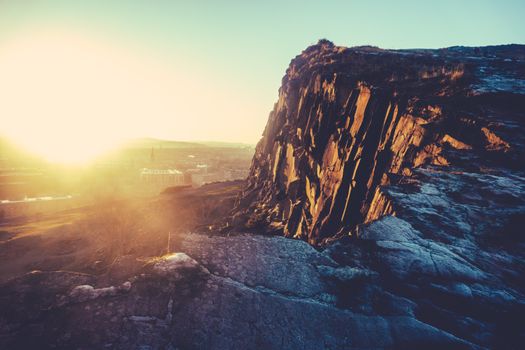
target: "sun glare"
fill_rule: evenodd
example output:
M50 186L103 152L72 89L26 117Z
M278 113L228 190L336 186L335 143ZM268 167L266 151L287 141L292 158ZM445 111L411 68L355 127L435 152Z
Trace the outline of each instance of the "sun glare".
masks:
M58 163L66 165L87 165L94 161L98 158L119 147L122 143L115 140L108 139L95 142L90 142L86 139L72 135L60 135L60 138L53 140L52 137L44 135L30 137L20 137L11 141L21 149L40 157L44 160L54 163Z
M65 163L85 163L115 147L126 137L133 137L150 132L144 122L153 114L160 115L160 109L168 109L173 97L166 94L174 92L160 73L151 68L152 64L146 64L128 53L119 51L113 47L80 37L59 32L40 35L33 34L17 38L0 49L0 92L3 102L0 106L0 114L6 122L2 123L2 132L22 147L51 161Z
M199 69L180 62L166 62L153 56L89 37L57 30L41 30L37 32L31 31L3 43L0 47L0 93L2 97L0 134L14 140L18 145L51 161L66 163L85 163L114 148L123 141L131 138L148 136L183 140L214 138L215 133L226 125L229 117L240 120L239 125L246 120L242 101L234 105L225 103L239 97L226 95L211 78L199 73Z

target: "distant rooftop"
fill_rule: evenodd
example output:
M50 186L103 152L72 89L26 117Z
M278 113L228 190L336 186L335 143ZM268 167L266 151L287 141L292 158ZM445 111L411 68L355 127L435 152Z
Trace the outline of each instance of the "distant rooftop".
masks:
M184 174L180 171L175 169L157 169L143 168L141 171L141 175L150 175L173 174L171 175Z

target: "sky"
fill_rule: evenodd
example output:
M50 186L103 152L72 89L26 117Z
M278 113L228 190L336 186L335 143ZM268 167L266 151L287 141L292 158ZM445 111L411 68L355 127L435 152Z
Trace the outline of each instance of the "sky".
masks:
M458 45L476 46L525 42L525 1L502 0L380 1L327 0L203 1L76 0L72 1L0 0L0 134L33 151L57 160L86 159L102 152L129 138L148 137L190 141L205 140L256 143L260 137L277 96L282 77L291 59L320 38L326 38L342 46L373 45L385 48L434 48Z

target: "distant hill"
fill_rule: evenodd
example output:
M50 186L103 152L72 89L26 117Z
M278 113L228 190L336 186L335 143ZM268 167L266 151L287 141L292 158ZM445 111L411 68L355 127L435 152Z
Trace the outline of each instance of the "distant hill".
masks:
M7 167L27 166L44 163L42 159L36 155L30 152L25 150L13 143L10 139L0 136L0 168Z
M124 144L124 148L130 147L135 148L149 148L153 147L158 148L158 147L167 148L177 149L192 148L203 148L207 147L214 148L237 148L254 147L254 145L247 144L243 143L235 143L215 141L197 141L193 142L168 140L152 138L140 138L138 139L134 139Z
M124 144L121 148L149 148L153 147L158 148L158 147L167 148L202 148L207 146L201 143L190 142L167 140L151 138L137 138L139 139L134 139Z
M183 150L200 150L204 151L216 148L245 149L255 149L254 145L239 143L234 143L211 141L200 141L192 142L168 140L152 138L137 138L124 143L113 150L99 156L98 159L103 159L107 157L113 157L121 152L129 150L149 150L152 148L158 149ZM45 164L50 164L43 158L19 147L9 139L4 137L0 136L0 168L27 167L41 166Z
M255 144L239 143L222 142L218 141L197 141L199 144L214 148L255 148Z

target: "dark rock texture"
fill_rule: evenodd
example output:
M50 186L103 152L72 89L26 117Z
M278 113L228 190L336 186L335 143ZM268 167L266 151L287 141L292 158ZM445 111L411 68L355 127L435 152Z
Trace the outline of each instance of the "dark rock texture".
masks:
M137 276L129 276L116 286L96 286L102 282L93 276L64 272L33 272L2 285L0 289L0 347L7 349L55 348L68 349L110 348L115 349L372 349L383 348L418 349L422 348L475 349L475 345L419 320L415 316L417 305L409 300L375 288L374 296L355 303L348 303L349 298L362 297L363 289L378 277L366 269L340 265L327 254L319 252L304 242L285 238L250 235L235 235L227 237L186 234L181 236L180 250L186 253L178 253L146 262L143 272ZM342 293L341 286L351 287L352 294Z
M473 245L434 241L407 222L397 217L387 216L359 228L359 238L344 237L320 252L301 240L249 234L211 235L186 233L171 237L178 242L177 253L138 262L144 266L136 273L124 273L129 264L123 259L115 265L111 278L63 271L29 273L0 285L0 349L88 349L101 348L124 349L365 349L520 349L525 335L521 319L525 309L522 284L523 261L504 251L495 252L477 251Z

